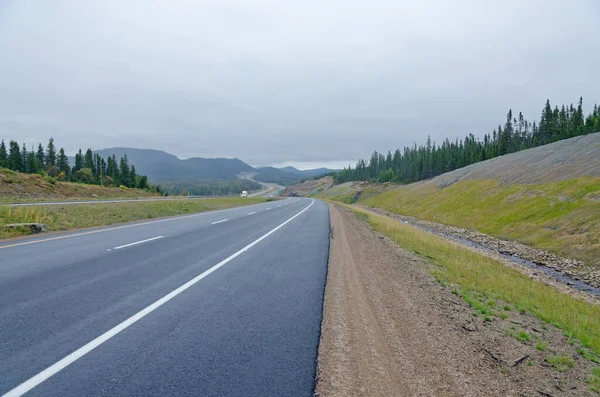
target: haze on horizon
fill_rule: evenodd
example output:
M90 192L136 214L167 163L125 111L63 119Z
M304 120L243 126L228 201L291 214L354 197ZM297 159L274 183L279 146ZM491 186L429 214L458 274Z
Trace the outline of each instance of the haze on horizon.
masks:
M352 165L375 150L384 152L415 143L422 144L429 135L437 142L471 133L481 137L502 122L508 109L523 111L526 118L537 121L546 97L554 104L573 103L583 96L586 113L600 98L600 3L594 0L576 0L568 3L546 0L487 2L472 0L449 2L443 0L303 1L247 0L151 1L4 0L0 4L0 138L36 144L52 137L71 154L79 148L131 147L161 149L181 157L237 157L253 165L294 165L300 168Z

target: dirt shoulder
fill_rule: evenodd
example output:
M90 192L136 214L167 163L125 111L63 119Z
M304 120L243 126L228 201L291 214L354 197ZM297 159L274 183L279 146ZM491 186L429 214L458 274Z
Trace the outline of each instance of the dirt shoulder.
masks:
M560 372L545 362L542 352L535 348L535 343L522 343L506 331L525 332L529 335L540 334L554 352L574 357L569 341L559 330L543 326L529 315L513 312L509 318L487 323L480 317L474 317L469 306L435 281L429 270L432 266L377 233L344 206L330 205L331 235L330 256L318 364L316 396L488 396L555 395L593 395L587 389L585 379L591 368L583 361L565 372Z

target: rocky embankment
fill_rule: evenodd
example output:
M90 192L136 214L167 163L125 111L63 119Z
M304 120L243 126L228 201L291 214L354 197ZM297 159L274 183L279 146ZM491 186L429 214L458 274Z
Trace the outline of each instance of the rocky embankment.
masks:
M299 197L308 196L314 193L322 191L330 188L334 183L332 176L328 176L317 180L307 180L303 182L289 187L285 189L281 192L281 197Z
M600 270L587 265L581 261L560 257L543 250L538 249L516 242L499 239L479 232L418 219L413 217L396 214L383 209L365 206L359 206L371 211L418 227L448 238L466 241L497 254L520 258L555 270L573 279L582 281L595 288L600 288Z

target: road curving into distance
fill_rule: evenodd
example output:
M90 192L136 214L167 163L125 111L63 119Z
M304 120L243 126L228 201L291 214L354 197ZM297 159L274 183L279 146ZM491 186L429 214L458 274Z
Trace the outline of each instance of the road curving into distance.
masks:
M252 395L279 395L312 396L329 246L329 216L326 204L309 199L289 199L251 206L144 222L9 242L0 245L0 395L63 396L100 395L122 396L213 395L245 396Z

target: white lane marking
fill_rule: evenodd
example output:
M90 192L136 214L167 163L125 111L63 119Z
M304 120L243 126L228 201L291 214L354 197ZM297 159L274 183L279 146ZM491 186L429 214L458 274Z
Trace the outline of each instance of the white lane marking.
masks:
M165 236L159 236L151 238L145 240L139 241L132 243L116 247L112 248L116 250L140 244L151 241L163 238Z
M247 214L249 215L256 214L256 212L251 212L249 213Z
M62 370L97 347L101 345L119 333L143 318L169 301L194 285L218 269L259 243L297 217L306 211L315 203L313 199L310 204L302 210L270 231L194 278L127 319L90 342L65 357L36 375L6 393L3 397L17 397L21 396Z
M266 210L270 210L271 208L272 207L268 207L267 209L266 207Z
M236 210L238 210L243 207L234 207L226 209L202 212L188 215L172 217L145 222L108 228L104 229L65 235L43 239L5 245L0 245L0 249L10 248L15 247L45 242L65 239L82 236L129 228L137 227L152 224L172 221L184 219L193 217L209 215L221 212ZM246 207L262 206L265 204L263 203L248 206Z
M212 225L228 221L228 219L221 219L223 220L216 221L211 223Z

